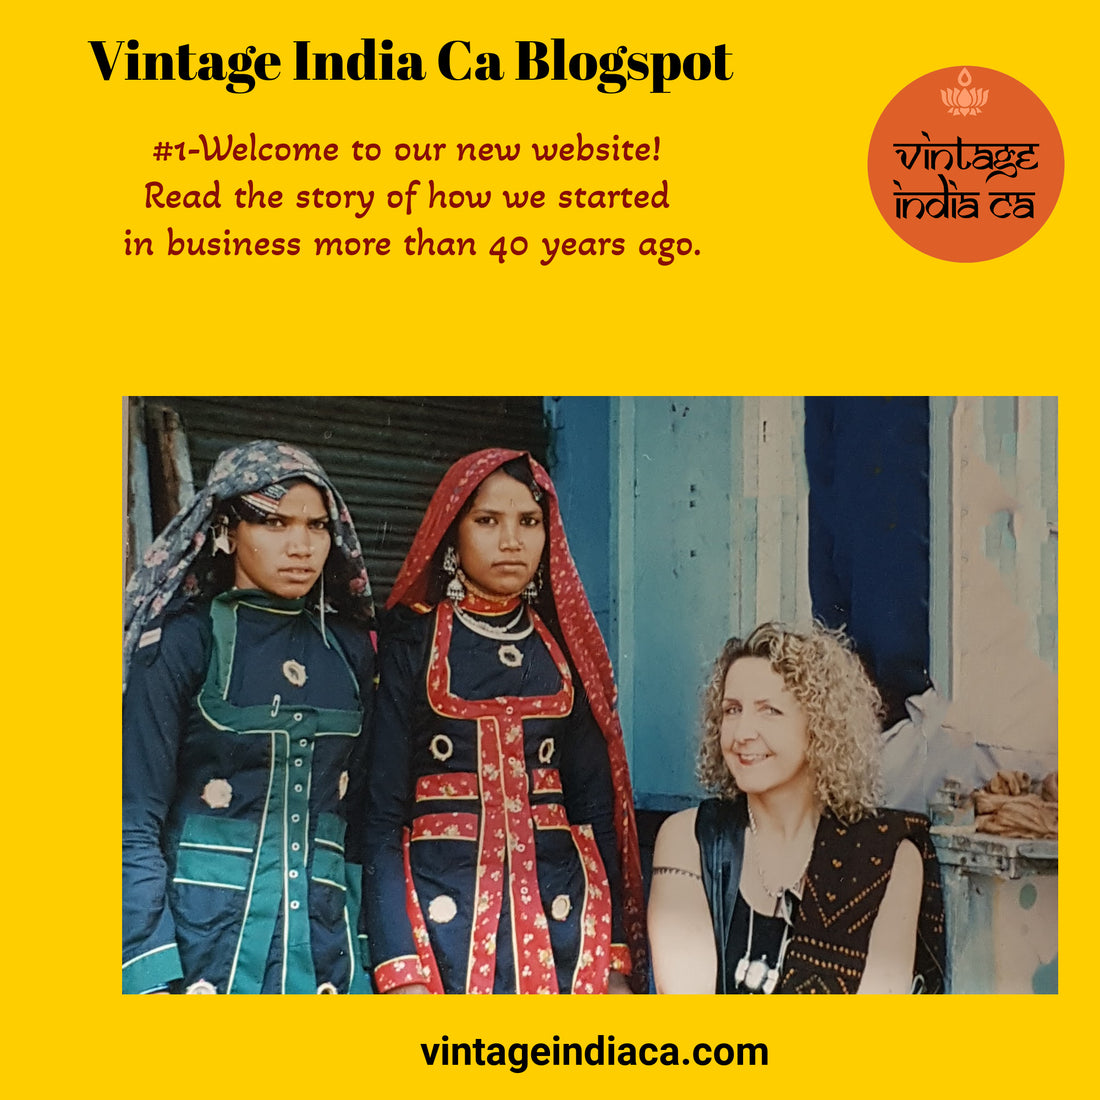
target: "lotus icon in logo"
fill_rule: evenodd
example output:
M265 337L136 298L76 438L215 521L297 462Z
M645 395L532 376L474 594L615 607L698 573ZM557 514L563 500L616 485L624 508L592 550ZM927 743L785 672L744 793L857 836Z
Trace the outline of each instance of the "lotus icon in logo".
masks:
M981 113L981 108L986 104L988 97L988 89L971 89L972 76L964 66L957 78L958 87L941 89L940 93L942 101L948 108L948 114L956 116L976 115Z

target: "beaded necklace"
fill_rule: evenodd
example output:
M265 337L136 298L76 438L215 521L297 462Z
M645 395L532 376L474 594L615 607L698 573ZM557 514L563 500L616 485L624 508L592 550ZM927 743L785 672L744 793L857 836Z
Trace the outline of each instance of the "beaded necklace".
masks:
M526 614L526 607L521 605L515 617L508 623L501 626L495 626L469 615L458 604L454 604L454 612L459 621L475 634L503 643L498 647L498 659L504 667L514 668L522 666L523 654L514 643L529 636L534 631L534 621L529 619L525 627L517 631L512 631Z
M745 899L749 910L749 927L745 952L737 964L734 976L735 987L745 987L748 991L771 994L778 985L793 924L793 915L790 894L800 898L802 885L813 850L813 837L801 868L790 884L772 888L764 872L756 840L758 832L755 816L750 804L748 808L749 825L753 840L753 861L760 884L764 891L775 903L775 914L784 920L784 929L774 966L769 966L765 953L753 961L752 956L755 907Z

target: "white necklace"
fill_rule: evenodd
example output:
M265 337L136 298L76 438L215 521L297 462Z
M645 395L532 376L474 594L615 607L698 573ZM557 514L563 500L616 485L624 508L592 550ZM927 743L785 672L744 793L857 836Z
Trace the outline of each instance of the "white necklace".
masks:
M506 638L508 634L520 621L525 611L525 607L521 606L517 609L517 613L510 622L498 626L475 618L455 603L454 608L456 614L463 623L470 629L484 637Z
M761 954L759 959L751 960L754 923L754 907L746 901L749 911L749 928L745 953L738 962L734 975L735 987L745 986L750 992L773 993L778 984L790 936L791 922L789 907L785 907L783 914L784 930L774 966L769 966L765 954Z
M523 654L514 643L529 636L534 630L534 620L528 620L527 625L520 630L511 632L526 612L526 608L521 606L516 616L508 623L501 626L494 626L472 616L465 612L455 603L454 611L459 620L471 631L483 637L504 643L498 647L498 658L505 667L514 668L522 666Z

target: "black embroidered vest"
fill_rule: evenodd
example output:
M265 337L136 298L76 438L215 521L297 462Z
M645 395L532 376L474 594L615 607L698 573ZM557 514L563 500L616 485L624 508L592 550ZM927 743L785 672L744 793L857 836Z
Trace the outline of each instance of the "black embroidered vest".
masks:
M898 845L907 838L918 848L924 862L924 880L918 924L914 992L939 993L944 991L945 933L939 868L928 830L930 825L923 815L897 810L878 810L875 815L846 826L826 810L820 820L778 992L789 993L855 993L862 978L872 926L884 896ZM726 950L741 874L748 806L744 799L708 799L699 806L696 823L704 886L712 916L718 964L716 992L731 992L736 959L728 959Z

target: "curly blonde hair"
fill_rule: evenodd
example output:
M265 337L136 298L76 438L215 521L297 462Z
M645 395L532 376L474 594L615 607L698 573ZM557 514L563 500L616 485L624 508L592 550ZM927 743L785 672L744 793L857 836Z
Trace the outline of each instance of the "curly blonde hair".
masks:
M732 638L726 642L715 663L704 697L703 733L697 761L697 775L705 790L720 797L735 798L740 792L725 761L720 742L726 676L733 662L751 657L766 659L807 715L809 741L807 756L818 800L844 822L853 822L875 810L880 786L880 733L881 699L845 634L815 623L809 632L799 633L773 622L759 625L746 639Z

